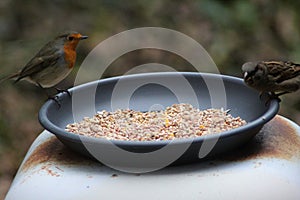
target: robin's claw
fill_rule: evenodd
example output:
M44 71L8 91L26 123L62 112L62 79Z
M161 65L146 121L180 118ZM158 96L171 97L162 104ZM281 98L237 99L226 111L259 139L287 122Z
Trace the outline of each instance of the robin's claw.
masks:
M54 101L55 101L58 106L59 109L61 106L61 104L60 104L58 96L51 96L53 97L48 97L48 100L50 100L50 99Z
M55 88L58 94L59 93L64 93L64 92L68 94L69 97L71 97L71 93L66 89L63 89Z

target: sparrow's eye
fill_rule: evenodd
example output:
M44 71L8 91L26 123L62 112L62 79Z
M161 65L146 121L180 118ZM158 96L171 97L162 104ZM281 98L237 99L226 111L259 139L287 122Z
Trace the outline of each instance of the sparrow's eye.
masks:
M75 39L74 38L73 36L69 36L68 35L67 40L71 41Z

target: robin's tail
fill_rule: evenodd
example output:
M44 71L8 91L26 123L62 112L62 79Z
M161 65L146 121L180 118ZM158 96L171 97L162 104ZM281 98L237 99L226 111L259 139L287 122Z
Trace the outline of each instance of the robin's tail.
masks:
M13 73L15 74L11 74L11 75L0 78L0 84L7 80L12 79L17 79L19 77L19 73Z

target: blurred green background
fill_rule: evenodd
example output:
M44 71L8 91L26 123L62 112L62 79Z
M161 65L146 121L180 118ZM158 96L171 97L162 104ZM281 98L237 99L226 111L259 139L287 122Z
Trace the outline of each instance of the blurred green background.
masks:
M181 32L191 37L200 43L209 53L217 65L221 73L241 77L241 66L244 62L258 60L289 60L300 63L300 1L288 0L284 1L264 0L203 0L199 1L149 0L130 1L112 0L64 0L1 0L0 5L0 77L16 71L26 64L33 55L47 42L64 30L74 30L89 36L88 40L82 41L78 47L77 69L87 54L99 43L109 37L122 31L134 28L152 26L173 29ZM30 145L43 129L39 124L37 117L39 109L46 99L45 94L38 88L25 82L14 84L10 80L0 85L0 199L5 194L18 167ZM104 74L108 77L122 74L133 67L144 63L155 62L165 64L173 67L180 71L195 71L191 66L178 56L167 52L156 50L139 50L124 55L114 62ZM300 107L299 92L296 93L285 95L282 99L280 114L300 124ZM63 87L71 87L76 73L75 69L72 74L60 85Z

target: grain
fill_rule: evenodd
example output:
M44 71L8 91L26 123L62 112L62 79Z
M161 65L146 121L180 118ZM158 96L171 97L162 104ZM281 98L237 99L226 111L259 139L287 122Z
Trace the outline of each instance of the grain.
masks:
M245 125L247 122L239 117L234 117L228 113L230 110L215 109L200 110L189 104L175 104L168 107L164 110L158 111L141 112L128 109L120 110L120 109L113 112L109 112L104 110L99 112L91 118L85 117L81 122L69 124L66 126L66 130L71 133L93 137L104 138L111 140L140 141L146 141L169 140L185 138L190 138L223 132Z

